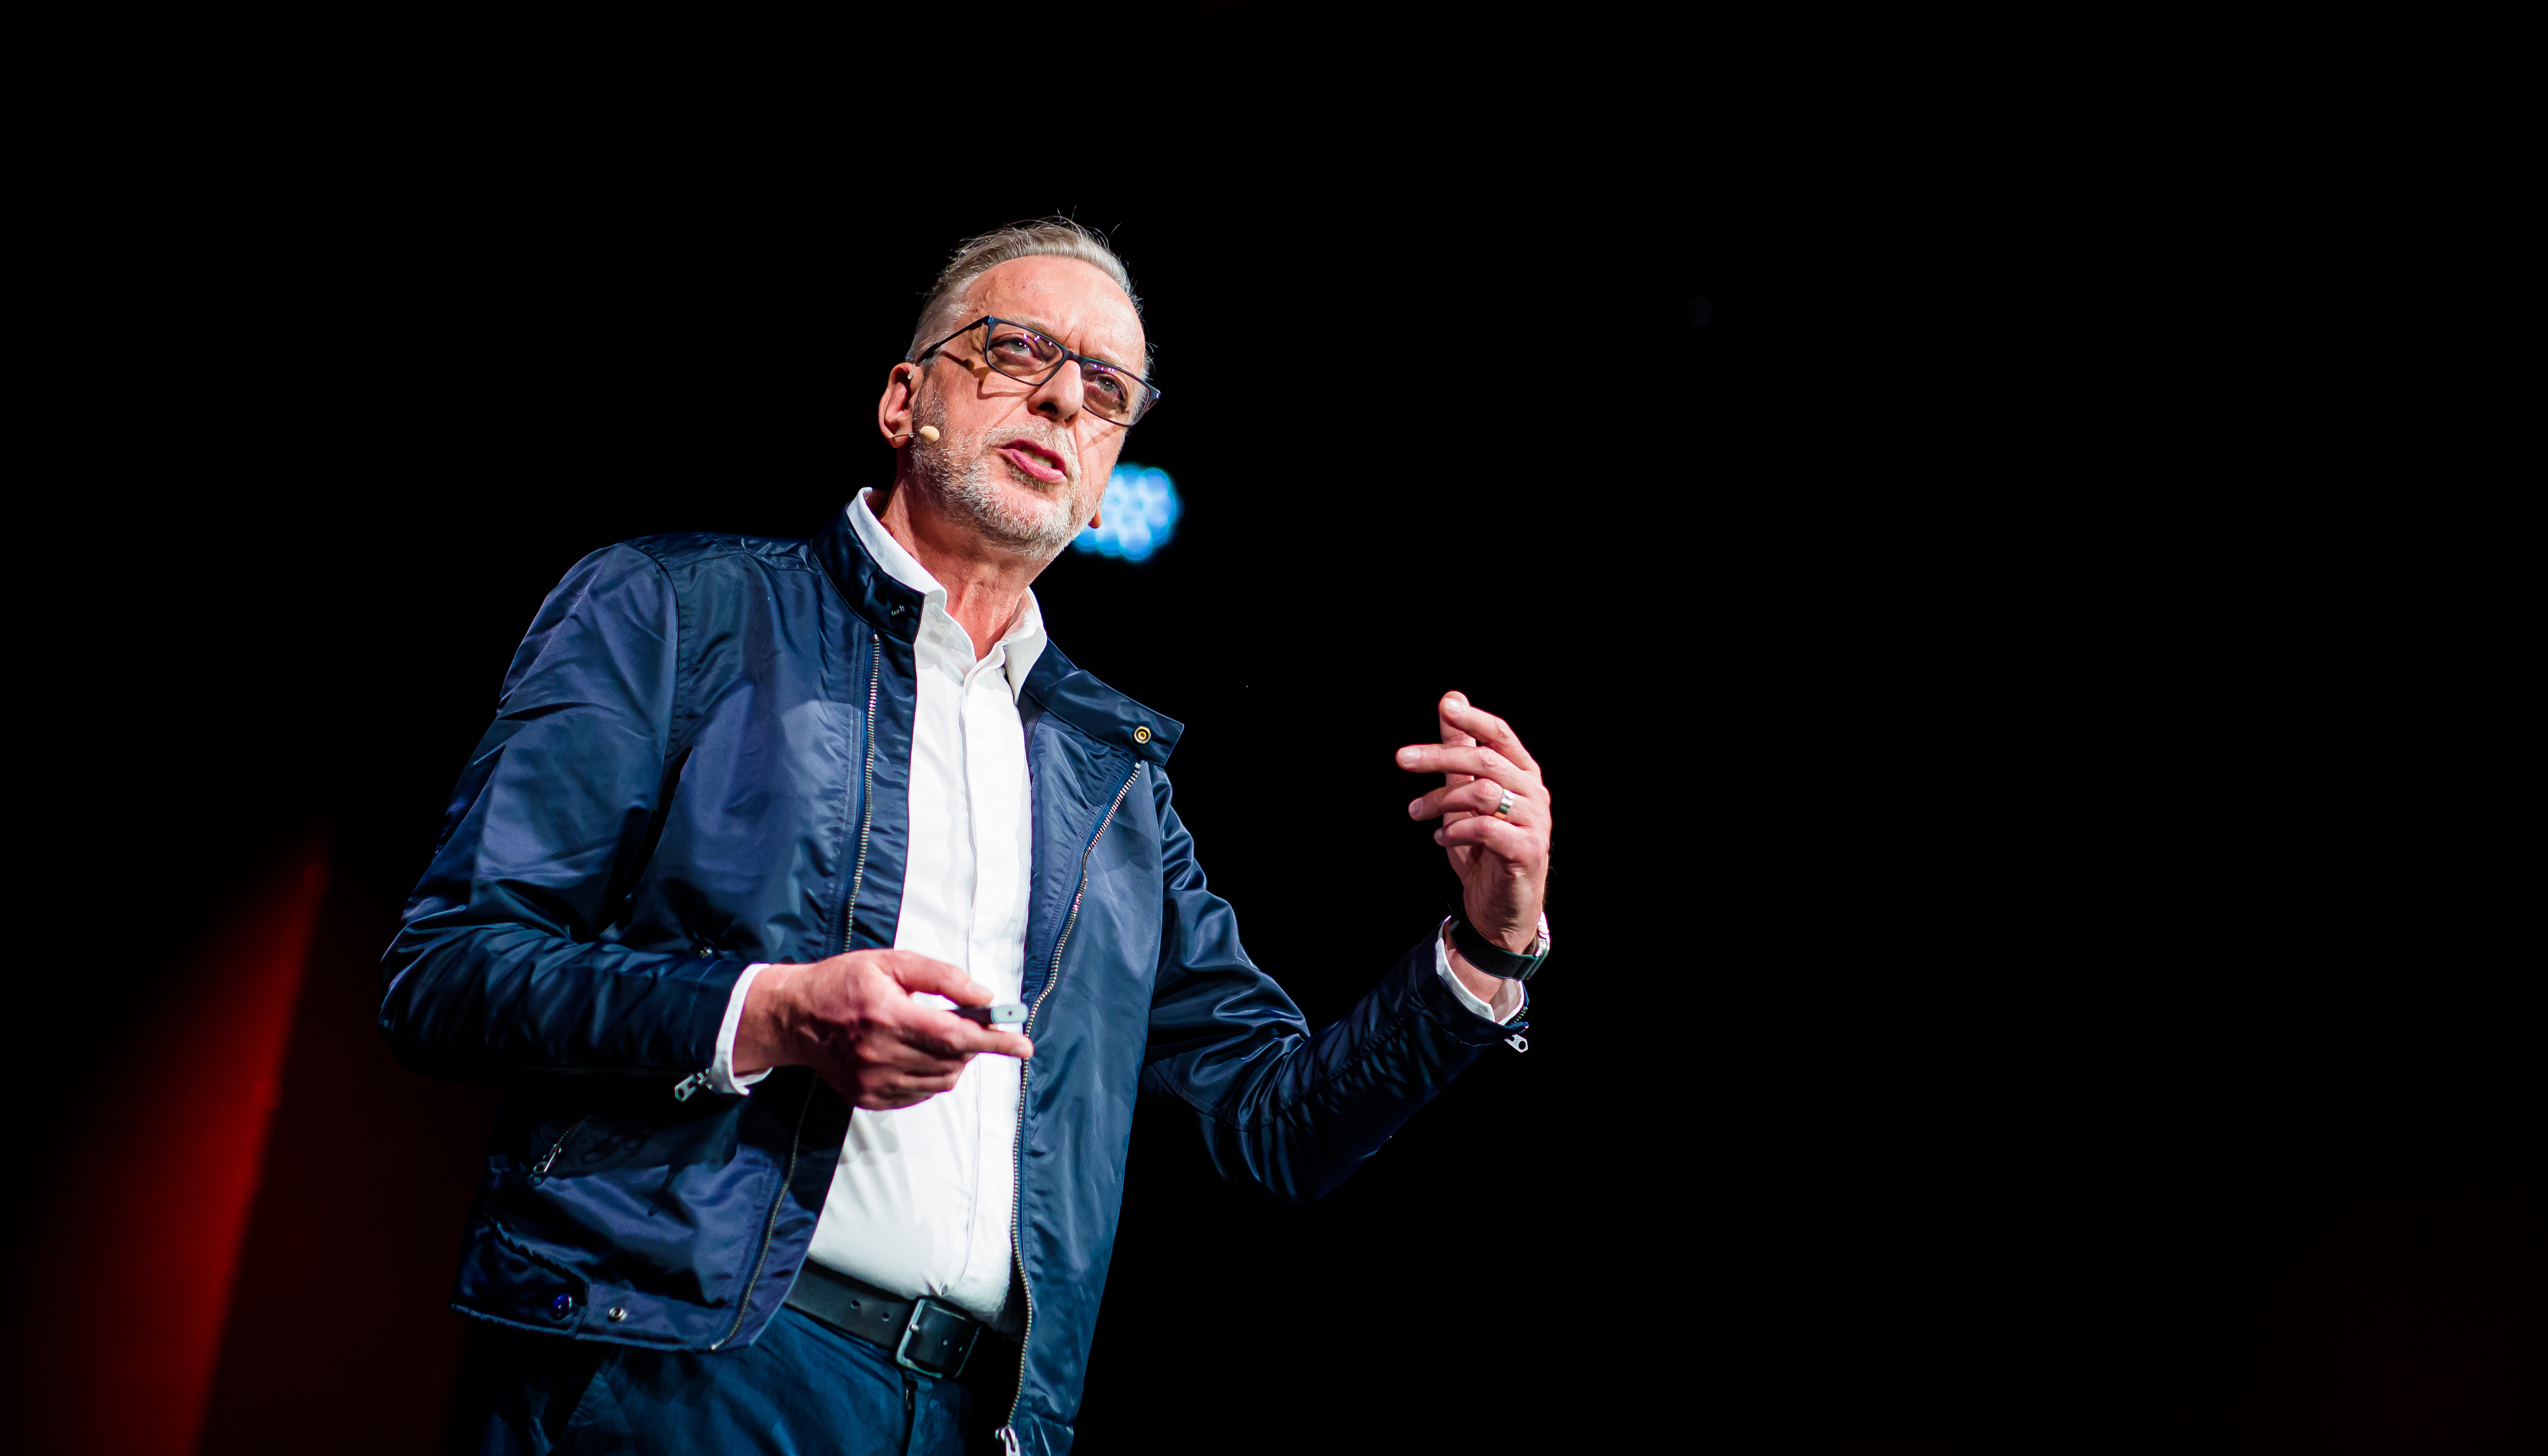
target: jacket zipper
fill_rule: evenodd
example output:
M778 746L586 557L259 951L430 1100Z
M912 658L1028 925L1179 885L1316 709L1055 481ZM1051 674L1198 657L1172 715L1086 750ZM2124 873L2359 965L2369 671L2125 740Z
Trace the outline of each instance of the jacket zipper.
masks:
M847 953L870 838L873 733L881 665L880 636L870 634L871 669L861 793L862 817L860 848L850 895L844 909L841 949ZM745 1286L734 1325L708 1349L714 1352L737 1335L749 1314L753 1293L767 1264L780 1208L792 1181L800 1151L802 1126L821 1084L819 1077L808 1088L793 1130L786 1169L768 1216L763 1239L750 1277Z
M791 1144L784 1174L771 1205L758 1256L740 1299L737 1320L724 1336L708 1347L712 1353L736 1336L748 1317L754 1292L766 1266L781 1206L792 1182L794 1169L798 1160L802 1127L821 1082L818 1076L809 1086L791 1134Z
M880 635L870 634L871 674L865 721L865 732L861 792L862 818L858 856L849 897L845 905L839 949L842 955L848 952L853 933L856 905L863 883L864 864L868 854L871 826L871 798L874 728L881 661Z
M1050 959L1046 985L1039 994L1020 1032L1030 1038L1043 1005L1058 984L1063 953L1083 903L1093 852L1104 836L1141 770L1138 760L1082 854L1081 875L1071 905ZM1027 1299L1027 1319L1022 1336L1018 1386L1006 1422L996 1431L1006 1453L1013 1456L1020 1450L1013 1423L1023 1401L1026 1364L1035 1316L1035 1299L1024 1266L1019 1214L1013 1211L1012 1226L1013 1257L1018 1260L1019 1280ZM1013 1138L1013 1162L1017 1167L1018 1194L1013 1203L1022 1205L1024 1188L1023 1128L1027 1105L1027 1081L1032 1063L1022 1063L1019 1109Z
M530 1172L529 1182L534 1188L542 1182L568 1142L592 1119L589 1115L570 1126L540 1159Z

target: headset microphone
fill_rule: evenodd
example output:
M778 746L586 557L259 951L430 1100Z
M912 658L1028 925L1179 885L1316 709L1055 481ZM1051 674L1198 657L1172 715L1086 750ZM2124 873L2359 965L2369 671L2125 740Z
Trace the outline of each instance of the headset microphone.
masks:
M936 443L941 437L940 431L935 426L923 424L919 427L917 432L920 438L929 443ZM897 447L913 438L910 433L891 436L892 441Z

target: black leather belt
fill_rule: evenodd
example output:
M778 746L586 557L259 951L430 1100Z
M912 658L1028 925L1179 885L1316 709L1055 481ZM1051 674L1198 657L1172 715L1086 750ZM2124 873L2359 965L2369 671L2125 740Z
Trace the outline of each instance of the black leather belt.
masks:
M959 1377L985 1326L951 1307L929 1298L902 1299L808 1260L784 1303L829 1326L886 1348L898 1366L939 1380Z

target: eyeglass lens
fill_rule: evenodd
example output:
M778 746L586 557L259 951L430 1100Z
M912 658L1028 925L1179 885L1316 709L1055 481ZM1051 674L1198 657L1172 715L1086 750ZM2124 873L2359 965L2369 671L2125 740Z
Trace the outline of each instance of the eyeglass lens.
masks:
M1038 332L1001 320L989 321L984 354L991 367L1004 375L1032 383L1042 383L1070 356L1057 342ZM1109 365L1080 359L1085 407L1103 418L1128 423L1140 412L1150 390L1138 379Z

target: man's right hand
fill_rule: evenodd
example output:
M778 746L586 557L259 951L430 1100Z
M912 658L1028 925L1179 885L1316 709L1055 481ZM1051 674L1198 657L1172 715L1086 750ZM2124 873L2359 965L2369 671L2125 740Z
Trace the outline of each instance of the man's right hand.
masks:
M1033 1046L1023 1035L979 1027L945 1010L913 1000L912 992L933 992L964 1005L989 1005L992 993L953 965L903 951L871 950L845 954L811 964L771 964L753 981L737 1032L732 1067L739 1077L777 1065L809 1065L863 1110L890 1110L911 1106L954 1087L971 1057L985 1052L1027 1058Z

